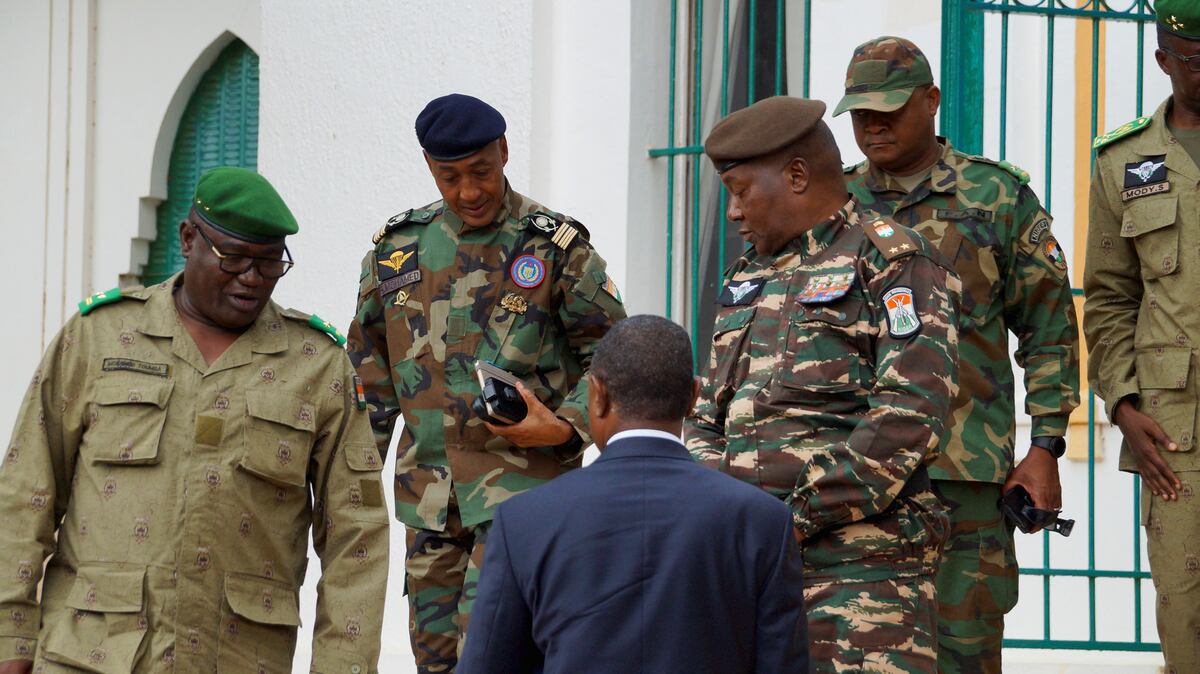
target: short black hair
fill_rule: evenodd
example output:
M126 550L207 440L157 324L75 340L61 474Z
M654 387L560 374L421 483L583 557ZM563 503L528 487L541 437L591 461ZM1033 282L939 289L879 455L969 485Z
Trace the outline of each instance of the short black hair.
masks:
M682 420L690 411L693 389L693 353L690 338L684 329L668 319L651 315L637 315L617 322L600 342L591 360L591 374L605 385L614 406L624 415L632 419L659 422Z

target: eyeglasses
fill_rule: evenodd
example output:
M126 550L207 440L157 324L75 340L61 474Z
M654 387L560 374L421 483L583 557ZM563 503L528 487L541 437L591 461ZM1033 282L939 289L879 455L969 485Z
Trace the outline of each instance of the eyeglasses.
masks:
M1183 62L1191 72L1200 72L1200 55L1184 56L1166 47L1160 47L1161 50Z
M257 268L259 274L265 278L276 279L286 274L295 264L286 245L283 252L287 259L271 258L222 253L196 223L189 222L209 246L214 255L218 258L220 269L227 273L237 275L245 273L253 266Z

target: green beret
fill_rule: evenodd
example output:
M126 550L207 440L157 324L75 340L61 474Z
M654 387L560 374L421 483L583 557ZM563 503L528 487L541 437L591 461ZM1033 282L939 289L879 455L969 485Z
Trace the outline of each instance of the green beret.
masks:
M206 223L225 234L253 243L271 243L298 232L298 225L294 216L283 200L266 178L251 170L234 167L217 167L206 172L199 178L193 202L193 210Z
M761 100L746 108L734 112L717 123L706 139L704 149L720 174L743 162L781 150L812 132L821 121L827 106L819 100L780 96L775 96Z
M1155 5L1158 24L1170 33L1189 40L1200 40L1200 4L1193 0L1158 0Z

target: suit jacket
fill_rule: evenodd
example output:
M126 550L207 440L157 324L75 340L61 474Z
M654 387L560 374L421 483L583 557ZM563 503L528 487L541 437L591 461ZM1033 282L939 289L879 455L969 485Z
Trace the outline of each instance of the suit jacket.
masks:
M782 502L753 487L694 462L682 444L663 438L634 437L613 442L592 466L570 473L501 505L492 527L459 674L572 673L803 674L808 668L801 558L793 539L790 512Z

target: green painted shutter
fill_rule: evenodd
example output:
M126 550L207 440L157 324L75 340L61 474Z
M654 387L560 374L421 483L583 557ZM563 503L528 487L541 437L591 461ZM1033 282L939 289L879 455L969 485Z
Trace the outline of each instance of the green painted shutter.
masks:
M186 218L199 176L206 170L219 166L235 166L256 169L259 108L258 56L243 42L235 41L222 51L213 65L203 76L190 99L181 120L173 145L167 177L167 199L158 207L155 239L151 245L147 264L143 267L142 282L147 285L159 282L183 268L178 232L179 223Z

